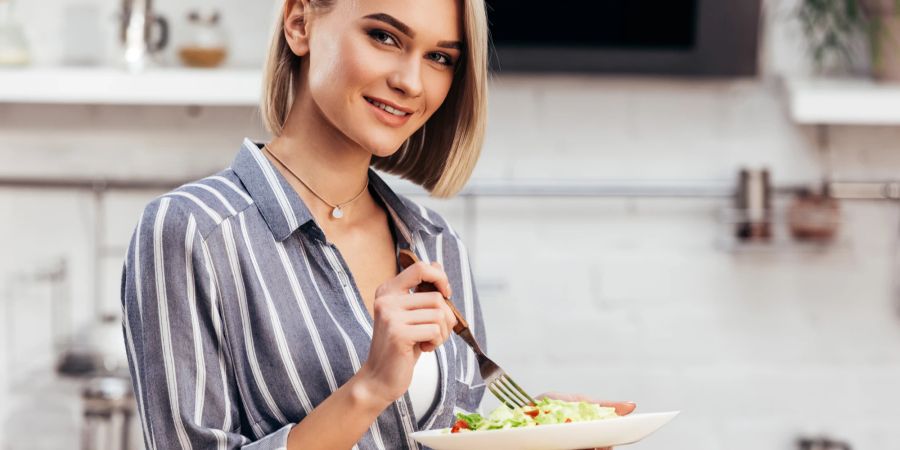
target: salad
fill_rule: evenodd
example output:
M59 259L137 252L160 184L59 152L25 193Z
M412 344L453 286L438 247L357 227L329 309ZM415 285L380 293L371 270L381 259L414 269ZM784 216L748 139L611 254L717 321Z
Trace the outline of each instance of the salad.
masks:
M528 406L511 409L505 405L501 405L486 417L476 413L457 413L457 420L449 432L453 433L526 427L549 424L554 424L598 420L618 417L613 407L606 407L582 401L576 402L571 402L547 398L543 398L535 404Z

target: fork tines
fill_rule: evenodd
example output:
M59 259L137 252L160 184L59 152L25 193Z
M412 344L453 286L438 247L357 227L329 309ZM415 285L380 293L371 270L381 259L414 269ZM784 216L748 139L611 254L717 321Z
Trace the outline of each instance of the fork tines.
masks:
M534 399L529 395L516 383L506 374L503 373L493 381L489 383L488 387L491 393L506 406L510 408L521 407L535 404Z

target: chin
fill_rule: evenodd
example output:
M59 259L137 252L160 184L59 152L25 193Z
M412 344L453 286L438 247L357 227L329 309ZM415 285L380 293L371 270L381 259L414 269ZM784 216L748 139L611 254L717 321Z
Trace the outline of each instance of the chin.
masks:
M399 151L405 141L406 140L399 140L399 142L395 136L390 138L378 139L371 140L364 145L373 156L384 158L389 157Z
M389 149L370 149L371 154L376 157L383 158L387 158L393 155L399 151L399 145L398 147Z

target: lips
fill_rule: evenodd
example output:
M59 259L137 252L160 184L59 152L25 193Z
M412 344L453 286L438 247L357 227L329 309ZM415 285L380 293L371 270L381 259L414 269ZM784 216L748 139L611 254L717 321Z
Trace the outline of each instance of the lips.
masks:
M395 104L382 99L364 96L364 98L369 105L376 116L382 123L393 127L397 127L405 124L412 115L413 110Z
M400 106L388 101L382 99L371 97L364 97L365 100L371 104L399 117L402 117L413 113L413 110Z

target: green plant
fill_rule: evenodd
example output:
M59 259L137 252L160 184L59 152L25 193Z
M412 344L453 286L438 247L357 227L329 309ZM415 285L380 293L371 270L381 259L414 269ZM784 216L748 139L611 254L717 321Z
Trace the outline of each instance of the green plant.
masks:
M853 48L861 34L868 34L869 22L857 0L802 0L798 13L812 58L817 70L823 70L828 65L835 63L839 65L849 66L857 61Z
M876 64L879 57L885 31L882 20L885 15L900 13L900 0L802 0L797 15L800 20L814 64L819 71L825 69L832 64L845 68L861 61L857 51L861 38L868 47L871 59Z

